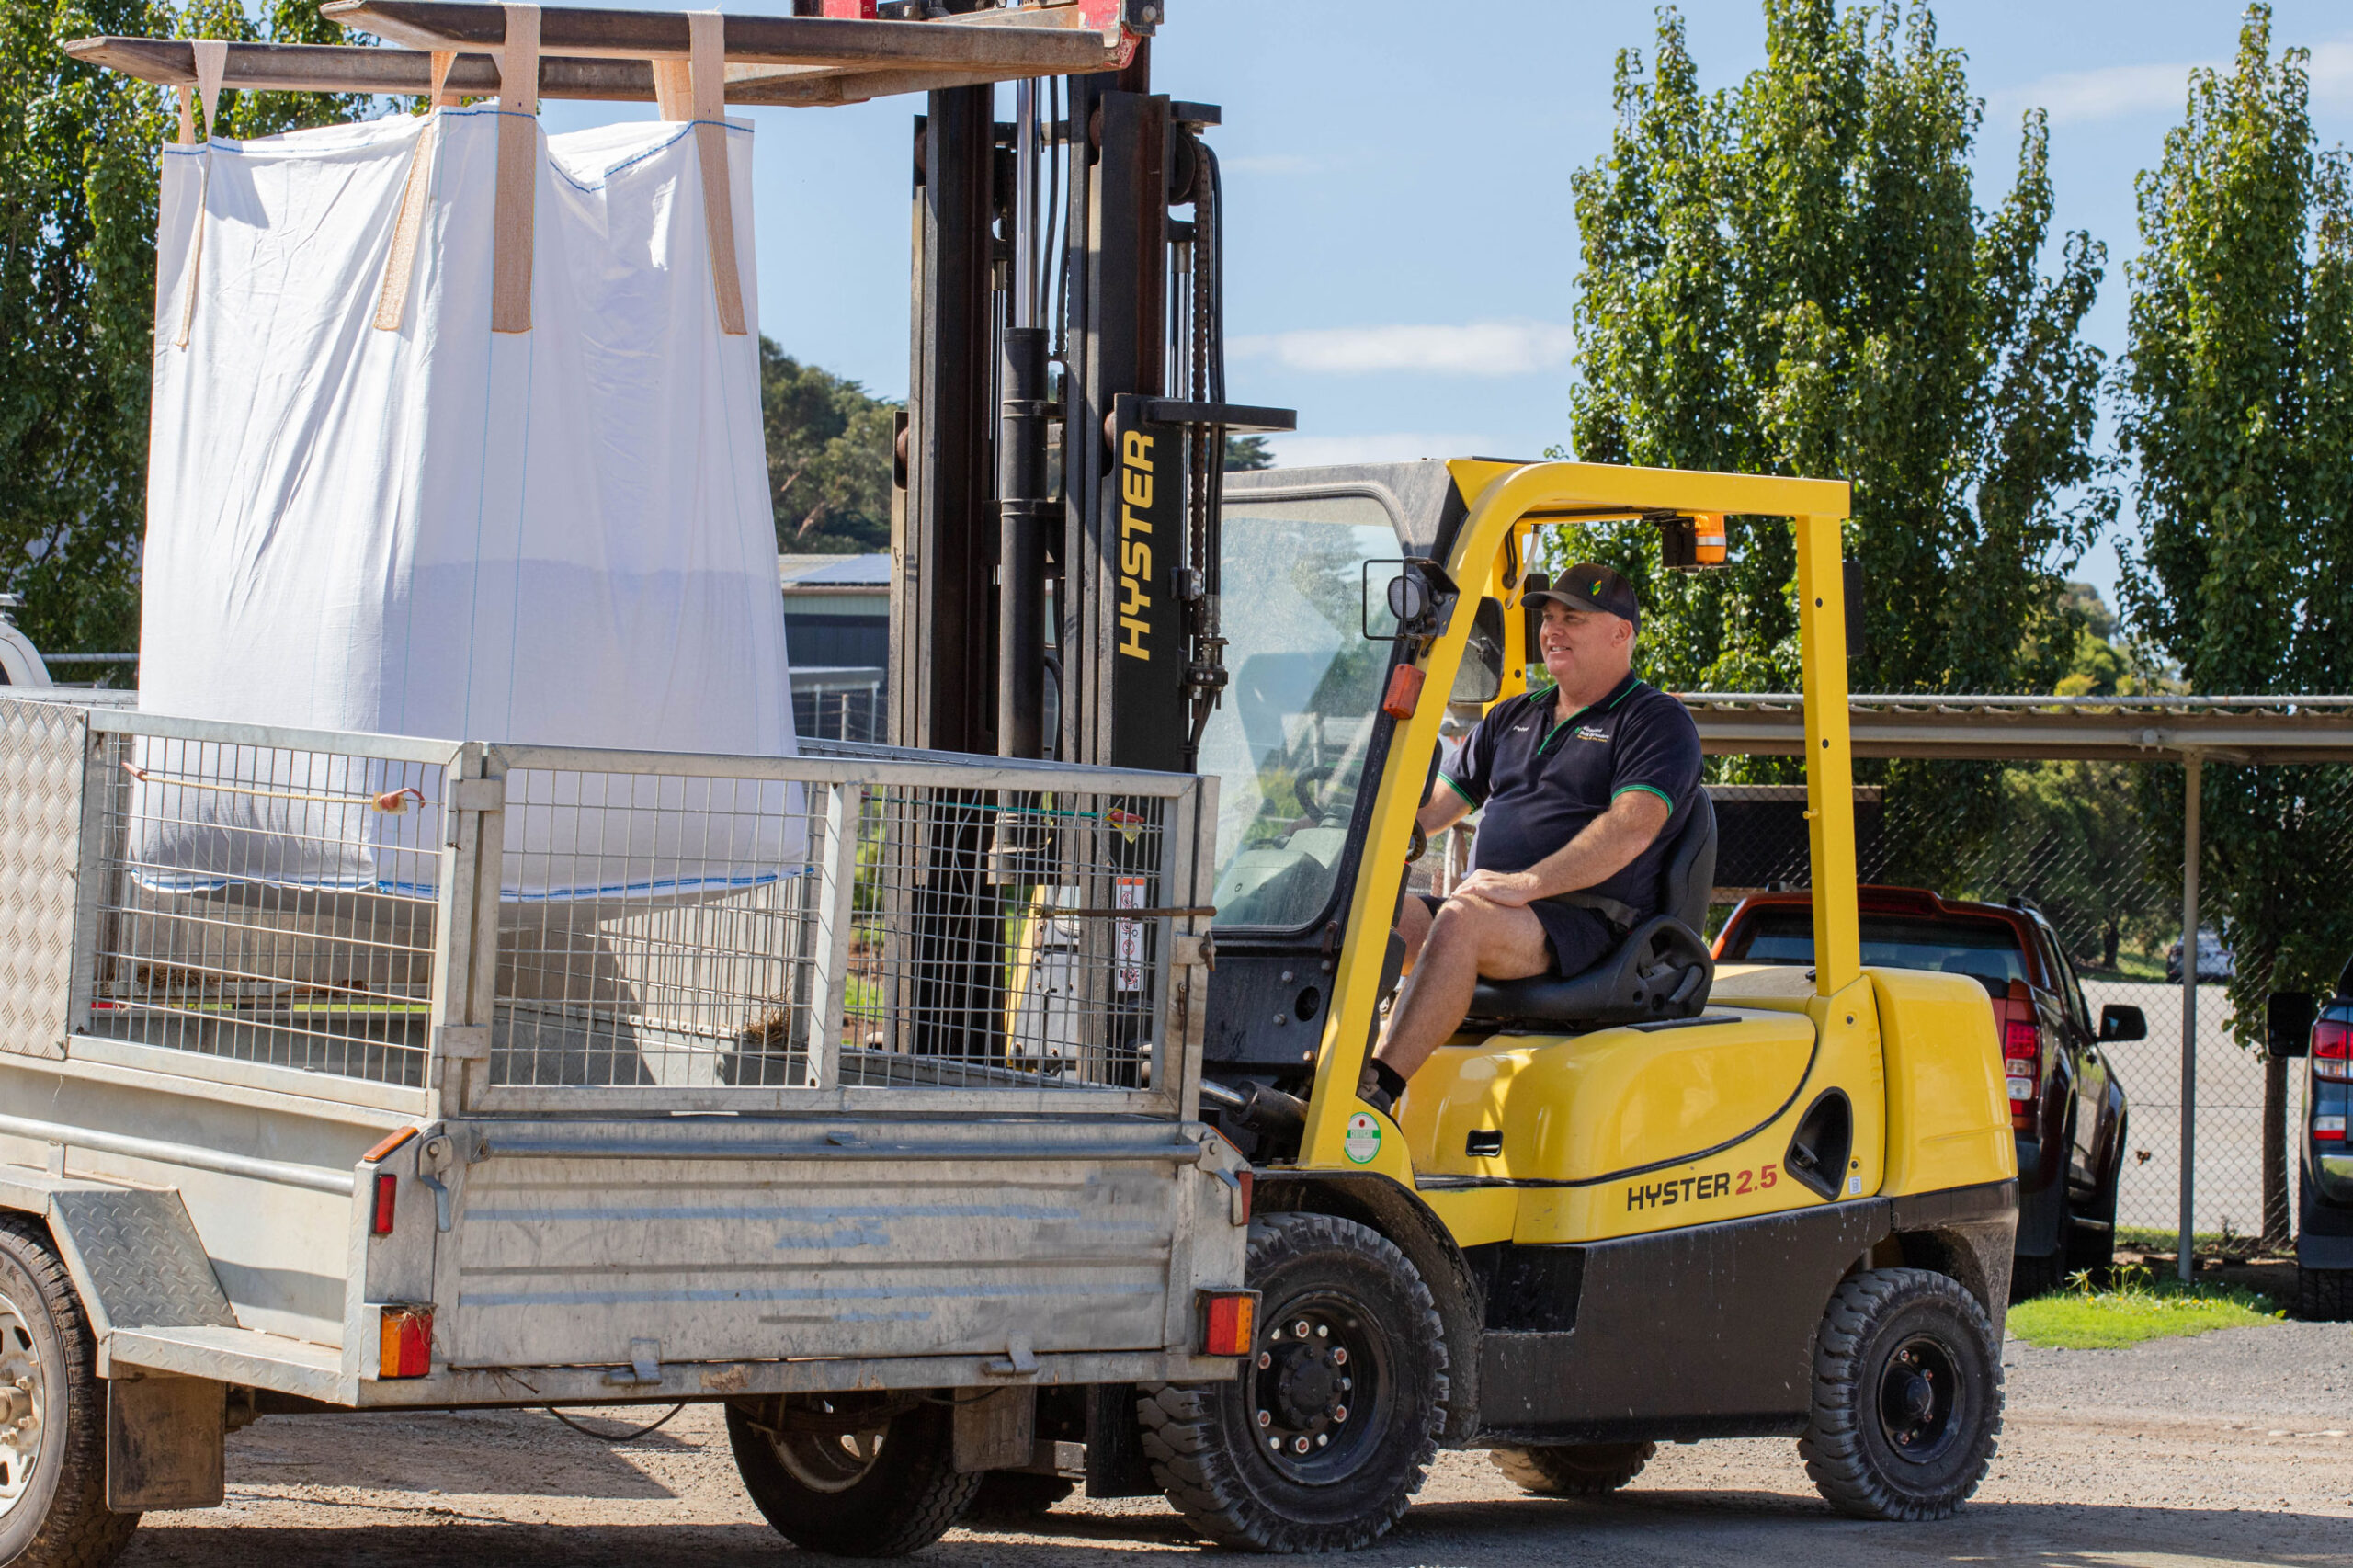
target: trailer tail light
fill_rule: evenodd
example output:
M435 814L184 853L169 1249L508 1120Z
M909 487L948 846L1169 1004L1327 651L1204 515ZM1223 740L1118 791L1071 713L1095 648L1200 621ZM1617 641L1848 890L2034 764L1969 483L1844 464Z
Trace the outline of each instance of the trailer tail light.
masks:
M2336 1019L2323 1019L2314 1025L2311 1040L2310 1054L2313 1077L2318 1080L2336 1082L2353 1081L2353 1025Z
M427 1375L431 1369L431 1342L434 1308L430 1304L392 1303L381 1308L379 1379L414 1378Z
M1202 1333L1201 1354L1214 1356L1245 1356L1255 1347L1256 1314L1260 1294L1256 1291L1200 1291Z
M2342 1115L2315 1115L2313 1124L2313 1137L2315 1142L2343 1142L2346 1137L2346 1117Z
M2004 1039L2005 1070L2015 1130L2029 1130L2035 1125L2035 1104L2040 1087L2041 1042L2040 1028L2029 1020L2013 1019L2006 1024Z
M371 1216L370 1233L379 1236L391 1234L394 1229L398 1179L394 1174L379 1172L375 1178Z

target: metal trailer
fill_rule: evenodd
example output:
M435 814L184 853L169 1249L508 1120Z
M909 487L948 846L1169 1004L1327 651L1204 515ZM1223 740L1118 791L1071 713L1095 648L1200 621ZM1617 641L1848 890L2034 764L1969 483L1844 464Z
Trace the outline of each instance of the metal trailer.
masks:
M928 1392L952 1505L988 1470L1054 1470L1056 1410L1097 1386L1098 1468L1133 1452L1134 1383L1231 1378L1233 1358L1203 1354L1204 1292L1240 1291L1247 1209L1246 1162L1194 1116L1199 1080L1215 783L1188 777L814 743L796 758L721 757L434 741L190 722L14 693L0 698L0 1558L50 1528L119 1534L128 1513L221 1502L223 1428L268 1411L728 1401L736 1445L854 1467ZM71 1284L61 1302L22 1261L48 1249Z

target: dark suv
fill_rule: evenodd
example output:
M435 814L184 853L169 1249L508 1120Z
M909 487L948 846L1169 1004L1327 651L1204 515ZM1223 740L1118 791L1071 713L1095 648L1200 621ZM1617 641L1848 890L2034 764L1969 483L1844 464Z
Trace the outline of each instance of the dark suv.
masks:
M2353 1321L2353 1141L2347 1137L2348 1115L2353 1115L2353 962L2348 962L2333 994L2319 1006L2316 1017L2311 996L2272 996L2268 1022L2269 1048L2276 1056L2308 1056L2303 1135L2301 1139L2297 1316L2312 1321Z
M2043 1293L2077 1270L2105 1271L2112 1263L2118 1187L2125 1146L2126 1105L2099 1045L2144 1038L2146 1022L2139 1007L2109 1004L2095 1027L2066 952L2041 915L2032 908L1950 901L1924 890L1867 885L1859 889L1862 961L1867 965L1967 974L1982 983L1990 996L2007 1072L2019 1175L2020 1215L2012 1287L2013 1300ZM1734 908L1714 947L1718 962L1813 964L1811 894L1799 891L1754 894Z

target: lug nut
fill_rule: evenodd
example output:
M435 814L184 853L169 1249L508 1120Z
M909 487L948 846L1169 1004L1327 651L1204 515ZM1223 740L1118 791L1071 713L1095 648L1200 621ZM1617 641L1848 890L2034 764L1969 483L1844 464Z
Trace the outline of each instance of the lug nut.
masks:
M1269 1426L1271 1423L1270 1412L1261 1409L1257 1414L1257 1424L1263 1428Z
M1271 1367L1271 1352L1262 1351L1257 1358L1256 1365L1259 1369L1266 1369Z
M1302 1319L1296 1321L1292 1326L1292 1333L1295 1337L1303 1338L1308 1337L1310 1331L1310 1325L1307 1320Z
M1319 1434L1315 1440L1316 1446L1320 1448L1328 1444L1329 1438L1328 1435Z
M1336 1422L1344 1423L1348 1417L1348 1412L1345 1403L1335 1407L1333 1414L1333 1417Z
M1318 1337L1328 1337L1329 1332L1328 1325L1319 1325L1316 1331Z
M1330 1362L1336 1366L1345 1366L1348 1359L1348 1352L1345 1346L1334 1346L1330 1353Z
M1310 1451L1310 1443L1306 1437L1302 1436L1294 1439L1294 1451L1302 1455Z

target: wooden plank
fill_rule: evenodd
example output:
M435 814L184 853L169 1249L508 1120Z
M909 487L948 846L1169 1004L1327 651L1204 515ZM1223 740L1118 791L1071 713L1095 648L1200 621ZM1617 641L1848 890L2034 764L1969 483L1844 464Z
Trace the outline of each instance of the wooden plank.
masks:
M992 22L974 26L965 17L917 22L790 17L724 17L724 55L730 62L850 67L864 65L994 71L1015 76L1099 71L1116 62L1122 49L1084 27L1076 6L1060 6L1034 10L978 12ZM500 6L455 0L328 0L323 14L399 44L424 49L490 50L505 39L505 11ZM684 58L688 51L688 28L684 13L551 6L541 9L542 47L551 52L584 57Z
M432 91L431 53L426 51L392 48L233 43L222 85L234 89L423 96ZM888 67L858 69L790 67L731 76L724 94L729 104L820 107L1004 80L1027 71ZM539 96L543 99L652 102L656 99L653 64L645 59L594 58L553 54L541 56ZM63 47L74 58L150 82L174 86L195 82L193 52L188 40L102 36L72 40ZM460 51L445 83L449 94L485 97L501 90L496 64L487 54Z

